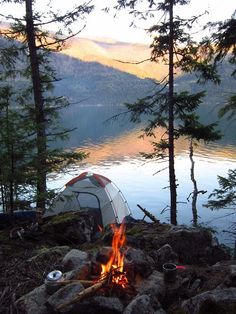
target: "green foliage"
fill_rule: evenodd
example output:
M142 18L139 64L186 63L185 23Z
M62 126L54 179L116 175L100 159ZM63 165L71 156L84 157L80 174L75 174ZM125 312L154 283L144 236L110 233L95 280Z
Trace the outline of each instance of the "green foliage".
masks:
M25 111L15 107L18 100L18 96L11 86L2 84L0 87L0 122L1 126L0 133L0 169L1 203L5 211L12 211L15 203L19 197L27 197L29 186L33 184L33 170L31 161L32 161L33 152L35 145L33 134L34 134L34 130L32 120L27 116Z
M220 131L215 129L217 125L216 123L212 123L207 125L203 125L203 124L199 122L199 116L198 116L194 113L185 116L184 121L183 119L184 124L179 127L178 132L179 136L183 135L196 140L198 141L202 140L206 142L214 141L219 140L222 136L220 133Z
M205 38L201 43L205 48L208 55L208 59L213 60L216 67L220 65L225 60L234 66L236 63L236 20L235 18L236 14L236 10L230 19L214 23L210 23L207 25L212 31L210 38ZM220 119L227 114L229 119L235 116L236 100L235 94L229 96L228 100L224 108L220 109L219 114ZM231 74L232 80L235 79L236 69L234 68Z
M205 206L212 209L231 208L236 209L236 169L232 170L228 170L228 177L226 177L218 176L219 188L214 190L213 193L210 194L209 198L214 198L213 200L209 200L207 204Z
M222 118L227 115L228 115L227 119L231 119L236 116L236 95L232 95L234 96L231 96L226 105L220 109L218 114L220 118Z
M218 65L222 63L225 60L234 65L235 65L236 61L236 21L235 16L236 12L234 12L231 18L223 22L211 23L208 25L215 30L211 35L210 39L205 40L204 44L208 45L208 48L211 44L214 48L209 57L214 60L215 64ZM208 202L205 206L212 209L231 208L236 209L236 169L228 171L228 177L218 176L219 188L214 190L213 193L210 194ZM228 119L235 117L236 111L236 94L231 94L227 101L226 105L219 110L219 117L221 118L228 115ZM236 73L235 67L231 74L231 79L233 80Z
M158 157L164 156L165 150L168 150L169 173L170 195L170 218L172 224L177 224L177 203L176 182L174 160L175 155L174 146L175 139L182 135L186 135L197 140L203 139L214 140L220 136L217 132L213 132L215 125L213 124L204 127L199 121L195 113L204 96L204 92L194 93L191 94L187 91L182 91L176 92L175 87L175 69L180 70L186 73L195 73L198 79L196 83L201 83L210 80L215 83L219 83L220 81L214 62L212 63L205 52L191 37L191 31L194 24L199 18L195 17L188 19L184 19L178 16L174 15L174 10L177 5L186 5L190 1L178 0L167 0L156 3L155 1L146 1L148 5L146 12L153 14L154 11L163 13L162 19L156 24L149 28L149 32L152 34L153 40L151 47L151 55L150 60L154 62L160 62L168 66L168 74L164 80L165 86L159 85L159 90L153 94L138 100L133 104L126 105L131 112L131 120L134 122L140 122L141 116L146 115L148 119L146 121L146 126L143 130L146 136L155 136L155 129L160 126L166 129L165 137L162 137L160 143L153 143L154 150L153 156ZM118 1L118 8L131 7L134 15L143 18L147 18L148 14L144 14L140 11L134 9L139 1ZM152 158L151 154L142 154L148 158Z
M59 139L67 139L70 130L61 128L59 122L60 114L59 110L69 105L69 101L64 97L54 95L54 84L57 80L55 70L52 65L50 55L51 51L60 51L64 46L66 39L74 35L69 26L77 19L83 19L84 16L92 11L93 6L86 4L77 6L71 11L64 12L61 16L50 9L46 13L33 12L34 1L30 0L23 1L8 1L14 3L25 4L25 17L18 19L11 15L5 17L11 23L11 29L1 31L1 38L5 38L4 45L0 51L2 57L1 62L1 80L7 79L8 86L14 86L17 97L12 102L9 95L7 104L3 103L8 91L2 83L2 91L0 98L2 105L0 109L3 128L0 135L0 144L2 149L0 154L1 162L1 190L2 202L6 209L10 202L10 209L14 210L14 202L18 195L23 196L22 189L27 185L27 192L36 202L37 207L44 209L49 197L53 193L47 190L46 183L47 175L54 171L63 171L68 165L86 157L86 153L55 150L50 148L50 142ZM52 23L63 24L64 36L62 36L62 27L54 34L45 30L46 25ZM8 157L9 163L3 160ZM68 31L68 37L64 35Z

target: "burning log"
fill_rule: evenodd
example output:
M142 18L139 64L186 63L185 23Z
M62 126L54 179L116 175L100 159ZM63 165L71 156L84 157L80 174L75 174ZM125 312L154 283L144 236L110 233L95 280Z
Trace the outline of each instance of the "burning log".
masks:
M125 225L122 223L119 228L114 224L111 225L113 231L112 248L112 253L107 263L101 265L102 269L101 274L101 279L108 277L111 278L111 282L114 284L121 285L124 289L128 284L128 280L124 271L124 251L123 253L126 240L125 231Z
M68 306L78 302L92 295L107 284L109 285L115 285L123 289L125 289L128 285L128 279L124 270L124 252L123 252L126 239L125 232L125 225L121 223L120 228L114 224L111 225L113 231L112 248L112 252L110 258L106 264L101 264L101 272L100 277L98 282L82 291L72 299L64 303L59 305L56 310L60 311L61 310ZM68 283L73 283L69 279ZM77 282L83 283L81 280Z
M82 291L72 299L58 306L56 310L60 311L61 310L62 310L66 307L73 304L78 302L92 295L97 291L103 287L107 282L107 279L100 281Z

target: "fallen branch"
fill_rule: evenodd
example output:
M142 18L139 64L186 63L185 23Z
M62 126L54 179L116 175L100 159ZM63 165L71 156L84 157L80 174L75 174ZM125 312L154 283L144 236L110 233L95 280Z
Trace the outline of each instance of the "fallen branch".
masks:
M99 282L87 288L79 293L72 299L60 305L55 309L58 311L62 310L66 307L73 304L78 302L85 298L90 296L92 295L101 288L107 283L107 279L104 280Z
M148 217L154 222L159 223L159 220L153 215L148 211L144 208L142 207L138 204L137 205L144 213L145 214L144 219L146 215Z

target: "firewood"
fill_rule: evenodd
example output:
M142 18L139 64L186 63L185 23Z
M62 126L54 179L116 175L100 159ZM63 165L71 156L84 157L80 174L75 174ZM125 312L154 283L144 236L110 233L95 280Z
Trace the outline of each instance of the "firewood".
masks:
M107 283L107 279L100 281L93 285L87 288L79 293L72 299L60 305L55 309L58 311L62 310L66 307L73 304L78 302L92 295L101 288Z
M60 281L60 285L74 284L81 283L83 286L88 287L94 284L94 281L90 280L65 280L61 282Z

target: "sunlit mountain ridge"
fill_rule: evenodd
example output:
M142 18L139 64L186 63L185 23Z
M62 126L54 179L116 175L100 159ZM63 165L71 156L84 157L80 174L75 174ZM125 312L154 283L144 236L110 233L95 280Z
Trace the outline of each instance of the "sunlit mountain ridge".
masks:
M160 63L153 65L153 62L149 61L151 50L149 46L144 44L134 43L119 42L109 39L91 39L74 37L74 38L69 40L65 49L60 53L62 53L71 57L77 58L83 61L92 62L97 62L115 69L135 75L141 78L151 78L159 80L166 76L168 70L167 66Z

